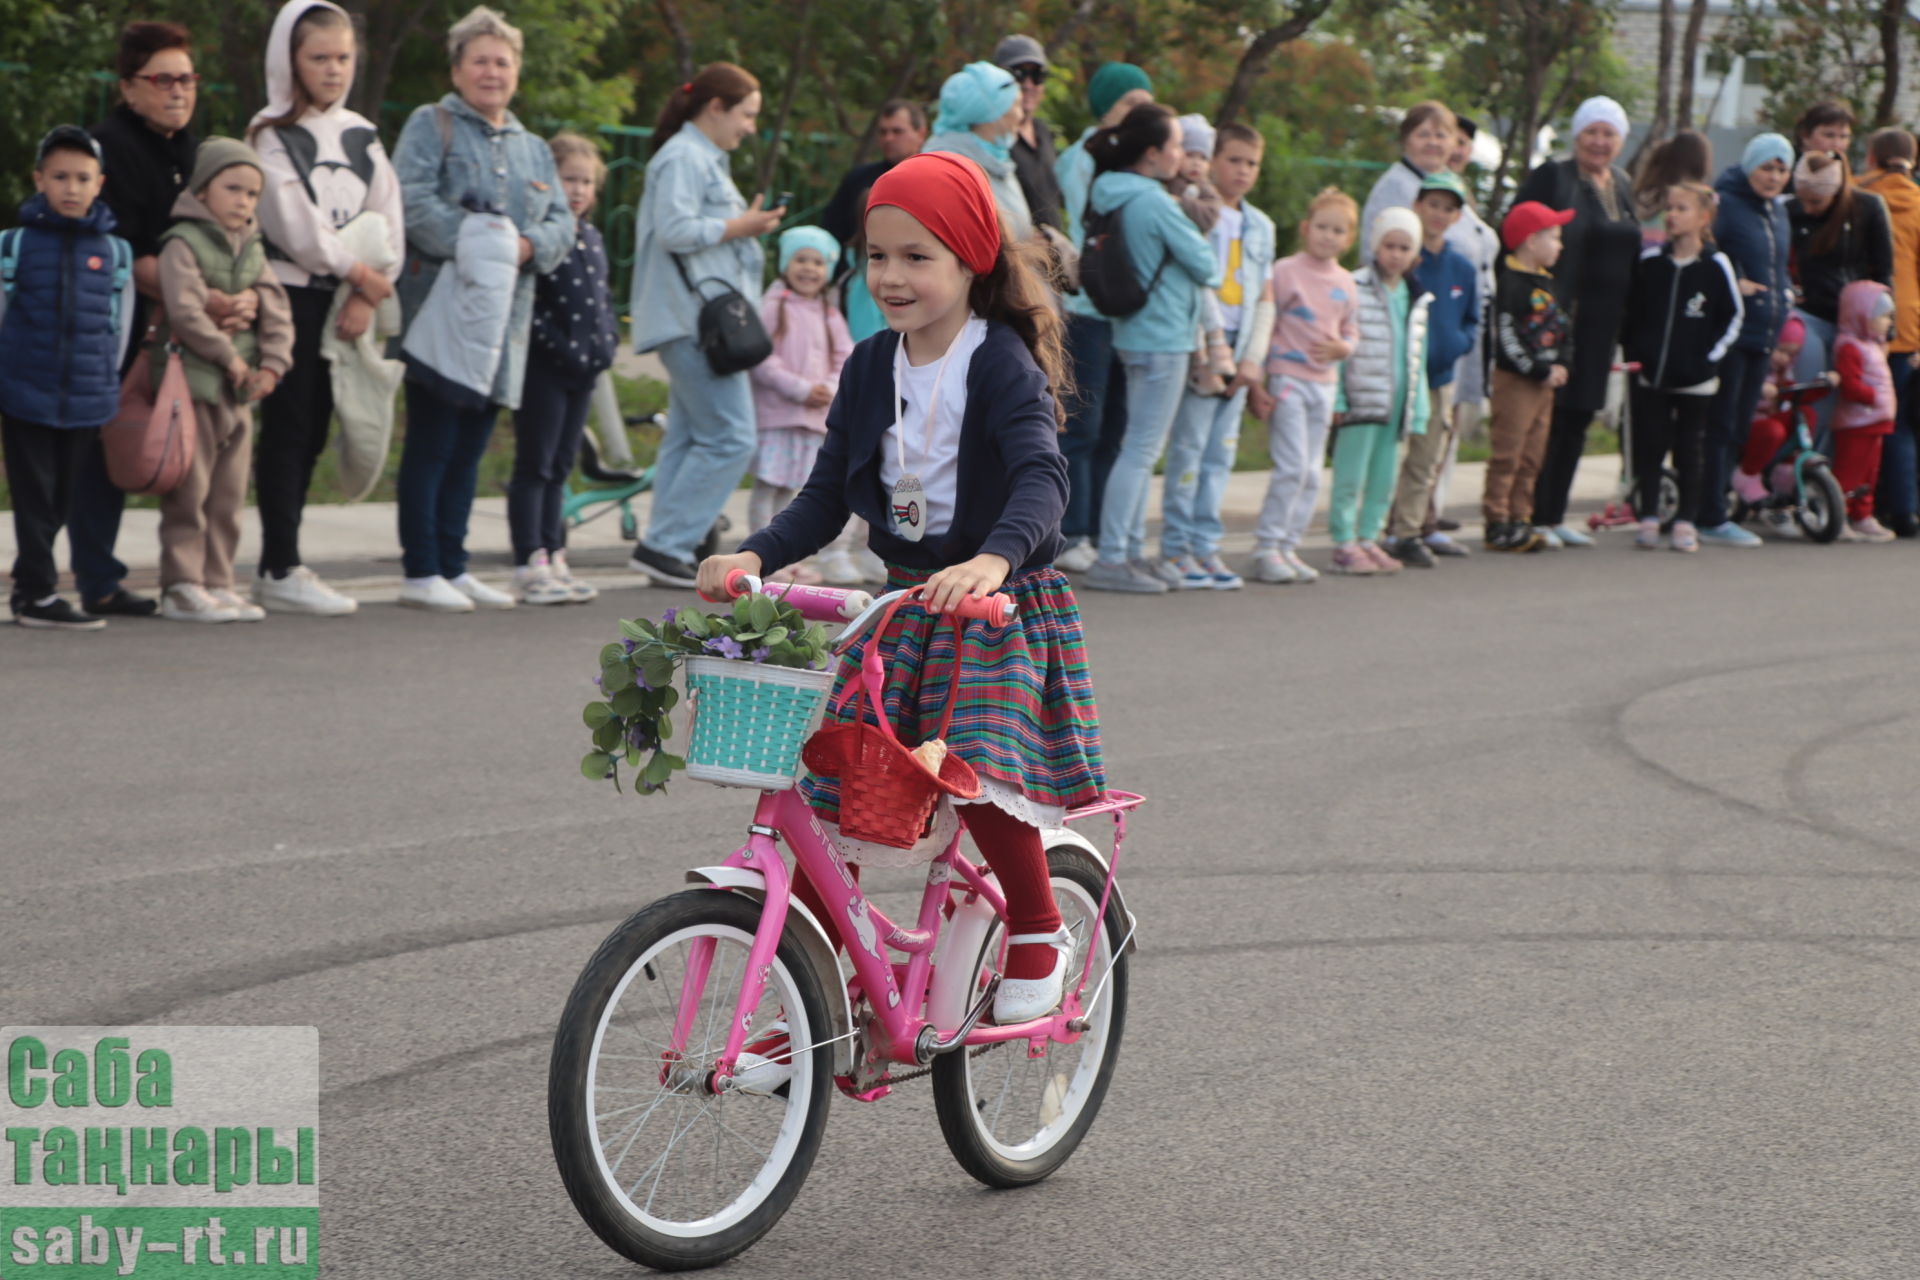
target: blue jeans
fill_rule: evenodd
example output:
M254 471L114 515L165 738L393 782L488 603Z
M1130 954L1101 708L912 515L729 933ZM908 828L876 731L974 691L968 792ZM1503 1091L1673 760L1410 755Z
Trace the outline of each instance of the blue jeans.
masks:
M115 595L130 570L114 554L125 502L125 494L108 479L103 449L96 439L82 449L66 516L70 545L70 563L82 601L100 601Z
M1720 384L1712 406L1703 454L1704 458L1697 513L1692 517L1699 528L1713 528L1730 520L1727 504L1728 486L1746 444L1748 430L1769 370L1770 352L1735 348L1729 351L1719 370Z
M692 337L665 343L655 351L669 374L670 396L665 433L654 469L650 520L642 540L653 551L689 562L745 473L757 448L757 423L748 373L716 377Z
M1100 559L1111 563L1144 557L1146 515L1154 468L1161 455L1184 394L1191 352L1117 352L1126 374L1129 413L1127 429L1107 483L1102 506L1099 543Z
M1166 447L1163 487L1161 554L1170 559L1190 554L1203 560L1217 552L1225 530L1221 515L1226 483L1230 477L1248 392L1244 387L1226 399L1184 394Z
M495 425L499 407L490 403L478 409L466 409L446 401L415 381L406 383L407 419L397 486L399 535L403 551L403 573L410 578L442 577L454 579L467 572L468 558L465 541L478 478L479 465Z
M1067 543L1094 539L1099 533L1103 495L1127 424L1127 400L1124 373L1112 347L1110 322L1068 313L1066 341L1077 391L1068 408L1066 428L1059 441L1068 466L1069 498L1062 519L1062 533Z

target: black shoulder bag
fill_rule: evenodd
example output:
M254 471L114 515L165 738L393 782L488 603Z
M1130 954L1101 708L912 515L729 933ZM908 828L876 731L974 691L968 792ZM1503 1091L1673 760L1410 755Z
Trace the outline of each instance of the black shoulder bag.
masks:
M769 357L773 350L772 342L756 309L739 291L717 277L704 278L696 286L677 254L670 254L685 285L699 303L696 328L697 343L717 377L752 369ZM709 283L720 285L720 292L710 298L702 294L699 287Z

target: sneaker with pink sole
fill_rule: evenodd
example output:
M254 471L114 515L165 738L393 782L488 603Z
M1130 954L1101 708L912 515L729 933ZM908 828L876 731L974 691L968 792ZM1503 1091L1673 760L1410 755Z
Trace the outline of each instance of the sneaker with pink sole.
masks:
M1875 516L1869 515L1861 519L1850 521L1849 526L1857 541L1869 543L1885 543L1894 541L1896 536L1892 531L1880 523Z
M1358 544L1361 550L1372 559L1378 572L1385 574L1396 574L1402 571L1405 567L1403 562L1389 554L1374 541L1368 540Z
M1352 576L1373 576L1380 572L1373 558L1368 555L1361 544L1349 544L1336 547L1328 569L1330 573Z

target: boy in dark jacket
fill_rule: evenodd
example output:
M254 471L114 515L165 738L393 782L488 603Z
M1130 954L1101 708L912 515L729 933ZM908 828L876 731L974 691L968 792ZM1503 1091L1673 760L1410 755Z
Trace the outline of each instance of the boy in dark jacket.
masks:
M52 130L39 144L33 176L37 194L20 207L20 227L0 235L0 259L4 276L4 315L0 317L0 424L17 544L10 601L15 623L28 627L76 630L100 630L105 620L81 612L58 595L53 543L67 516L74 479L85 451L119 407L119 366L130 311L131 251L125 240L110 234L115 224L111 211L97 199L105 183L100 148L82 128L65 124Z
M1534 484L1546 451L1555 391L1568 380L1570 321L1558 298L1551 270L1561 253L1560 228L1573 219L1573 210L1557 211L1529 200L1510 209L1502 225L1502 241L1508 252L1499 264L1493 313L1495 366L1491 378L1490 455L1483 494L1486 546L1491 550L1518 552L1537 550L1544 542L1531 523Z
M1425 177L1412 207L1422 226L1423 242L1415 276L1433 298L1428 311L1427 338L1430 417L1425 434L1410 436L1398 480L1390 524L1389 555L1413 567L1434 567L1436 555L1465 556L1466 550L1439 531L1432 504L1436 482L1452 445L1452 389L1460 359L1473 348L1479 328L1480 296L1475 265L1447 244L1447 233L1459 219L1468 199L1465 187L1450 170L1442 169Z

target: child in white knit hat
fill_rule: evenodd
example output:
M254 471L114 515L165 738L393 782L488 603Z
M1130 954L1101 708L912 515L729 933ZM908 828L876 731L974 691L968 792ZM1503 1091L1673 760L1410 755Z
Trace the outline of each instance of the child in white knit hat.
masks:
M1218 222L1222 205L1221 196L1210 180L1210 166L1217 132L1203 115L1189 114L1178 118L1185 156L1180 174L1167 181L1168 188L1203 235L1210 235ZM1227 343L1224 320L1214 293L1204 290L1199 342L1191 360L1188 385L1194 395L1223 397L1236 372L1231 346Z

